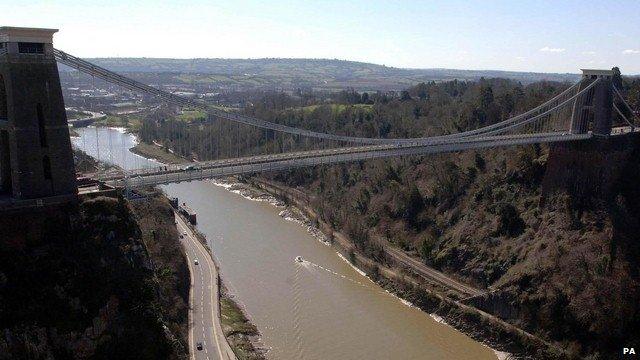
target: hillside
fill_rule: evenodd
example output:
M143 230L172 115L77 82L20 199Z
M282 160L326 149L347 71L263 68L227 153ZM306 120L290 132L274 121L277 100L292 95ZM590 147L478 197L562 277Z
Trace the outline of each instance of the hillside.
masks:
M78 206L24 214L5 214L0 222L0 287L0 359L186 359L187 318L189 282L186 261L180 250L171 210L166 200L153 199L132 209L123 199L98 198L84 201Z
M632 183L640 174L640 139L636 137L616 141L596 140L585 143L551 146L534 146L466 152L393 160L365 162L335 167L304 169L273 175L268 178L303 190L313 196L313 204L323 220L350 237L357 249L382 264L395 266L380 250L385 247L397 247L435 268L491 291L491 295L470 300L471 304L560 346L575 358L611 358L621 344L640 338L640 279L637 234L640 230L640 194ZM463 90L457 109L430 101L409 100L380 106L388 119L398 114L420 114L414 121L424 124L446 122L443 113L463 129L483 119L489 123L505 111L505 95L515 90L509 85L492 82ZM524 88L526 96L516 100L514 108L518 108L523 100L534 100L541 89ZM399 120L390 127L410 127ZM629 84L637 92L640 82ZM487 87L493 89L491 97L487 96Z
M87 60L114 71L122 73L174 73L171 77L176 83L212 85L221 86L239 86L244 88L283 89L310 88L333 90L351 88L362 91L391 90L400 90L424 82L432 81L463 80L477 80L481 78L505 78L519 81L526 84L544 80L564 82L572 82L578 79L578 74L565 74L477 70L433 69L405 69L361 62L324 59L174 59L152 58L96 58ZM149 75L139 74L142 79ZM61 67L62 72L70 68Z

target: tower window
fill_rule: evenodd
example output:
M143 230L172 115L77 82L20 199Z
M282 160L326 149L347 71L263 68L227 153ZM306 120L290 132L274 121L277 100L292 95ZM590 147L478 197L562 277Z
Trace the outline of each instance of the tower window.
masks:
M40 142L41 147L46 147L47 145L46 131L45 126L45 122L43 110L42 106L39 102L37 105L37 113L38 127Z
M52 179L52 176L51 165L49 157L46 154L43 158L43 168L44 178L48 180Z
M18 44L18 49L19 53L28 54L44 54L44 44L42 43L37 43L21 42L19 43Z

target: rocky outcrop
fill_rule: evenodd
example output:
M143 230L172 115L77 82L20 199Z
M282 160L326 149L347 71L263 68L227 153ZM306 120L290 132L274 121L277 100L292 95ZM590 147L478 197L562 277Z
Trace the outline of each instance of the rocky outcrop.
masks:
M625 175L625 169L640 147L640 137L636 134L606 138L595 137L587 141L551 144L547 165L542 186L542 197L545 199L559 192L565 192L571 195L574 201L584 204L590 203L595 200L603 200L608 201L615 197L615 189L624 179L620 178Z
M41 359L60 358L71 359L104 358L176 359L180 357L165 330L162 311L158 305L157 290L153 267L139 227L126 202L121 199L97 198L82 202L78 208L61 208L54 212L4 215L0 227L2 238L0 245L0 359Z

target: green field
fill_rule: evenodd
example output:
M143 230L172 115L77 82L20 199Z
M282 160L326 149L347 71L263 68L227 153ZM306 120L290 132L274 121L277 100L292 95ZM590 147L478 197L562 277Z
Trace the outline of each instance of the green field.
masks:
M355 104L351 105L347 104L322 104L318 105L312 105L301 107L290 108L286 110L298 110L296 111L302 110L305 115L309 115L321 107L330 107L332 112L337 115L342 114L346 109L357 110L370 111L373 109L373 105L369 104Z
M141 128L142 119L137 115L108 115L101 119L97 120L94 124L98 126L119 127L123 127L127 128L131 131L137 131Z
M135 75L150 81L154 78L152 73L165 74L169 78L180 83L194 85L210 85L224 87L257 88L280 88L287 89L308 88L328 90L354 89L358 91L389 90L400 90L422 82L454 80L477 80L481 78L508 78L527 83L543 80L558 81L574 81L580 78L578 74L563 74L481 70L431 69L403 69L368 63L330 59L174 59L148 58L99 58L88 60L117 72L137 73Z
M84 112L73 110L67 110L66 112L67 118L68 120L72 120L90 117L92 115L91 114Z
M201 110L185 110L180 114L176 117L176 118L181 121L189 122L206 119L207 115L205 111Z

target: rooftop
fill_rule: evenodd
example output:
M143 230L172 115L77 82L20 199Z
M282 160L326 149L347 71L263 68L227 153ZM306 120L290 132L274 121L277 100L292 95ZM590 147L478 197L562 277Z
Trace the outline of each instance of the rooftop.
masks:
M581 70L583 73L583 75L588 75L607 76L613 76L613 70L592 69L591 69L581 69Z
M36 28L14 27L1 26L0 29L0 42L23 42L44 43L53 44L53 34L57 32L57 29Z

